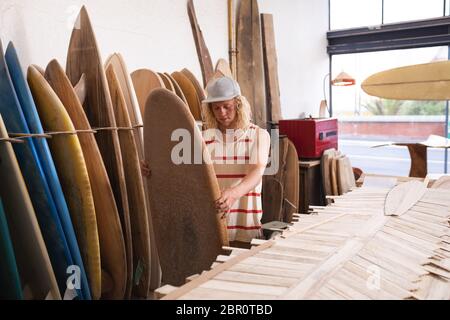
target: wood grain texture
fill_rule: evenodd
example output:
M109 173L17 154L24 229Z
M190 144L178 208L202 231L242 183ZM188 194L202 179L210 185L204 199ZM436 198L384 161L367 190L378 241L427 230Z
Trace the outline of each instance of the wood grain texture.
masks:
M133 250L133 291L136 296L146 298L149 291L151 272L150 239L146 198L143 181L140 168L140 164L135 137L132 130L119 130L119 138L124 167L129 203ZM114 65L110 64L106 70L106 75L108 80L115 116L117 125L122 128L131 128L131 122L127 108L127 104L119 83L119 80L116 74Z
M96 216L93 196L86 165L80 143L76 135L56 135L50 140L49 144L72 220L83 260L87 272L93 299L98 299L101 295L101 268L100 251ZM44 130L51 132L62 132L66 131L73 132L75 129L64 106L48 83L38 70L30 65L27 77Z
M148 97L152 90L158 88L163 88L165 87L164 83L161 78L158 74L148 69L140 69L132 72L131 76L134 87L138 101L142 116L145 112L145 104Z
M176 80L170 74L166 73L164 73L169 80L172 84L175 91L175 94L185 103L186 107L188 107L189 108L187 99L186 98L180 86Z
M183 128L185 133L189 133L190 137L187 146L192 147L193 139L206 150L200 133L191 114L181 100L175 95L164 89L156 89L150 95L147 102L144 120L144 132L146 160L149 164L152 174L148 179L150 203L155 231L156 241L160 258L164 284L183 285L186 277L200 272L208 268L220 252L222 245L227 245L227 232L223 224L224 219L220 219L214 207L214 201L219 198L220 192L212 164L207 164L208 153L204 154L206 164L175 164L172 155L174 148L179 144L171 139L174 130Z
M213 66L209 51L206 45L202 32L198 23L195 11L193 0L188 0L187 5L187 9L190 22L193 34L195 44L203 78L203 84L205 88L207 84L212 78L214 73Z
M92 27L85 6L81 10L71 36L67 58L66 72L72 84L75 85L84 73L86 76L87 94L83 106L90 123L93 128L111 128L116 126L109 90L101 58ZM117 131L113 130L101 130L96 134L96 138L110 181L115 197L123 230L127 255L127 268L128 276L126 293L126 297L130 297L131 293L132 273L132 252L131 231L126 184L123 168L123 162L120 150L120 145Z
M387 196L385 206L385 214L390 215L401 216L412 207L422 198L426 191L426 186L421 182L415 181L411 181L399 185L395 187L391 190Z
M105 299L122 299L125 295L127 275L126 255L125 246L119 215L111 185L96 141L93 133L83 133L78 136L84 156L92 190L95 207L98 228L101 258L102 274L106 273L108 278L112 280L112 283L103 285L101 297ZM91 126L72 86L64 71L57 61L54 60L49 63L46 70L45 77L63 104L71 119L76 130L91 130ZM105 291L106 287L110 290Z
M298 154L296 150L295 145L288 139L288 149L286 159L286 175L284 179L284 184L283 186L285 203L283 204L284 210L283 217L283 221L290 223L292 219L294 213L298 212L299 204L299 183L299 161Z
M186 68L184 68L181 72L191 81L195 88L198 96L201 102L206 98L205 90L204 89L193 73L188 69Z
M116 73L119 81L120 88L124 95L126 106L130 120L130 123L133 128L132 133L137 150L138 160L141 161L144 159L143 134L143 123L141 111L138 104L131 78L129 75L125 62L121 55L115 54L107 63L107 65L113 65L117 71ZM144 188L145 210L148 216L147 220L151 254L151 265L146 267L151 268L150 289L153 290L160 286L161 277L159 261L156 245L153 243L155 242L149 202L148 198L146 195L147 185L145 180L140 176ZM162 81L156 74L151 71L147 70L146 75L154 76L158 77L154 80L159 80L159 84L162 85ZM143 289L141 286L141 295L143 295Z
M196 121L202 121L201 107L201 103L196 90L192 83L183 73L179 72L173 72L172 75L173 79L177 82L181 89L187 101L190 110L193 116Z
M170 79L165 73L159 73L158 71L157 75L159 75L164 84L164 87L168 90L176 94L175 88L173 83Z
M262 128L266 128L267 124L265 91L264 76L264 69L262 47L260 17L257 0L243 0L240 4L238 13L237 26L237 79L241 87L242 93L247 99L250 104L252 112L252 118L254 123Z
M283 186L280 181L275 178L271 176L263 176L263 185L262 189L263 197L262 196L263 204L263 215L261 221L262 224L274 221L282 221L283 219L282 215L283 201L283 197L284 193Z
M280 96L279 80L278 75L278 61L276 49L275 34L274 30L273 15L271 14L261 14L262 34L263 53L264 63L264 69L266 89L267 109L267 119L276 124L282 119Z

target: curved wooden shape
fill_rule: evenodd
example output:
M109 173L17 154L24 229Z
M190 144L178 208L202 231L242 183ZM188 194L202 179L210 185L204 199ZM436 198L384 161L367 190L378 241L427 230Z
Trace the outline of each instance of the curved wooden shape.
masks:
M188 0L187 7L190 22L196 47L203 78L204 87L206 87L207 83L212 79L214 72L212 61L207 47L204 40L203 35L197 20L194 5L192 0Z
M142 127L137 127L132 131L137 150L138 160L140 161L144 159L143 140L143 124L141 111L139 107L133 85L124 61L120 54L116 54L111 57L106 64L114 66L114 70L118 78L120 88L124 95L126 106L130 120L132 126L142 126ZM146 203L145 208L147 215L147 221L149 237L149 242L151 253L151 265L147 266L151 272L150 287L153 290L157 288L161 285L161 277L159 261L156 245L153 243L155 242L151 215L149 208L148 198L145 195L144 198ZM147 186L139 172L141 182L142 181L145 193L146 195ZM146 70L156 76L161 87L163 84L159 76L151 71ZM139 295L144 296L143 287L141 285Z
M224 59L222 58L218 60L215 67L215 71L214 78L224 76L234 79L234 78L231 71L229 63Z
M76 135L56 135L48 142L51 150L74 226L83 259L87 272L93 297L98 298L101 292L101 274L100 251L97 224L93 196L85 162L80 143ZM40 72L31 65L28 69L28 82L35 101L44 130L54 132L74 131L75 129L62 103Z
M84 156L92 190L96 214L98 230L101 257L102 277L102 290L101 297L107 299L123 299L126 287L126 256L125 245L117 207L109 179L96 141L93 133L83 133L78 135L79 140ZM91 130L91 127L80 102L71 84L64 71L57 61L53 59L47 67L45 75L47 80L63 104L71 119L76 130ZM107 278L111 279L110 285L105 282ZM111 289L105 292L105 288Z
M298 212L299 206L299 161L298 154L296 150L295 145L288 139L288 147L286 159L286 173L284 183L284 208L284 216L283 221L290 223L292 219L294 213Z
M71 36L67 59L66 73L72 84L75 85L84 73L86 76L86 82L87 88L86 99L83 106L90 123L93 128L107 128L116 127L109 90L100 55L93 30L85 6L81 10ZM127 255L127 268L128 276L126 294L127 298L131 296L132 276L132 253L131 230L126 184L123 167L123 162L120 150L120 145L117 131L113 130L101 130L96 133L96 138L110 181L115 197L123 230Z
M3 201L14 247L19 271L22 283L29 288L31 296L25 296L25 298L40 300L44 300L48 294L54 299L61 299L59 289L44 240L37 220L37 216L35 212L13 148L10 143L0 142L0 182L0 196ZM0 117L0 138L9 138L1 114ZM35 276L39 273L39 277Z
M436 188L442 189L446 189L450 190L450 176L444 176L435 181L431 187L431 188L435 189Z
M271 176L263 176L263 187L262 191L263 195L262 202L263 200L263 215L261 221L262 224L268 223L274 221L279 221L283 220L282 214L283 200L283 185L275 178Z
M175 88L173 83L168 76L164 73L159 73L158 71L157 75L159 75L164 84L164 87L168 90L176 94Z
M129 204L132 235L133 251L133 264L135 268L133 271L133 292L140 297L146 298L149 290L151 269L150 248L150 240L146 199L138 154L137 147L132 131L126 130L119 130L119 136L126 180ZM131 122L127 110L125 99L116 74L114 65L111 64L107 67L106 72L113 104L115 114L116 122L119 127L127 128L131 127Z
M196 126L195 121L183 102L175 95L164 89L156 89L150 95L147 101L144 123L144 136L146 160L152 171L151 176L148 180L150 204L155 231L156 241L160 258L164 283L175 285L183 284L188 276L201 272L209 268L221 250L221 246L227 242L227 231L223 223L223 219L217 215L213 202L220 197L220 192L218 184L208 152L203 153L202 164L175 164L172 155L174 149L179 143L171 140L174 130L183 129L182 133L187 134L185 144L189 148L193 148L195 144L202 151L207 150L200 133Z
M407 212L413 206L422 198L426 191L426 187L424 183L415 180L400 184L392 189L388 194L386 198L384 209L385 215L389 215L400 216Z
M387 99L410 100L450 100L450 79L448 75L450 74L450 61L439 61L430 63L414 65L386 70L372 75L362 82L361 87L367 94Z
M206 99L206 96L204 88L202 87L197 79L191 71L186 68L184 68L181 72L191 81L195 88L198 96L201 102L205 99Z
M267 124L265 91L264 78L264 71L262 51L261 29L259 12L257 0L249 0L245 1L241 1L237 21L237 79L241 87L243 96L247 97L252 109L252 115L254 123L262 128L266 128Z
M172 84L174 88L175 92L174 90L175 93L186 105L188 108L188 102L180 86L176 80L169 74L168 73L164 73L169 80Z
M148 69L141 69L134 71L131 75L132 80L142 115L145 113L145 107L146 101L149 95L153 89L159 88L163 88L165 87L164 83L161 78L158 74Z
M196 121L202 121L201 110L201 103L194 86L190 80L181 72L173 72L172 75L173 79L177 82L181 89L188 103L189 108L193 116Z

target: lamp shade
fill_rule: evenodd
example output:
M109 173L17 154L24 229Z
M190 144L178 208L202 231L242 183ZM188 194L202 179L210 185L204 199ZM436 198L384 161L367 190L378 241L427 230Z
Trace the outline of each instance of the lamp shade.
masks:
M343 70L342 72L338 74L336 78L331 81L332 85L335 86L350 86L355 85L356 81L355 79L345 72Z

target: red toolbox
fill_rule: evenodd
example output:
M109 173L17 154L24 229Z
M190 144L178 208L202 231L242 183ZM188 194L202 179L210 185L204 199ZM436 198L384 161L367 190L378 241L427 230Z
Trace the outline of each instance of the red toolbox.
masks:
M306 119L286 120L279 120L279 127L280 135L285 135L293 142L296 147L299 157L309 159L320 158L325 150L332 148L338 149L338 126L337 119L331 118L317 119L319 118L304 118Z

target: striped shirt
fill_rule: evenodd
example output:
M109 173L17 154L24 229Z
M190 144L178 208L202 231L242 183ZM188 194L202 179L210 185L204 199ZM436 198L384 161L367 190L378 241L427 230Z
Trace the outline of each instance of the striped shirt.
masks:
M245 130L240 129L228 132L228 138L226 143L223 139L219 130L208 130L204 131L204 138L212 160L220 188L222 191L239 185L252 168L251 164L258 164L258 147L270 149L270 145L262 145L261 135L267 135L267 141L270 141L270 137L267 131L266 131L252 124ZM257 186L235 202L228 215L227 222L228 233L230 241L238 241L249 242L254 238L261 238L262 234L261 230L262 204L261 198L262 180ZM263 159L265 165L268 159Z

